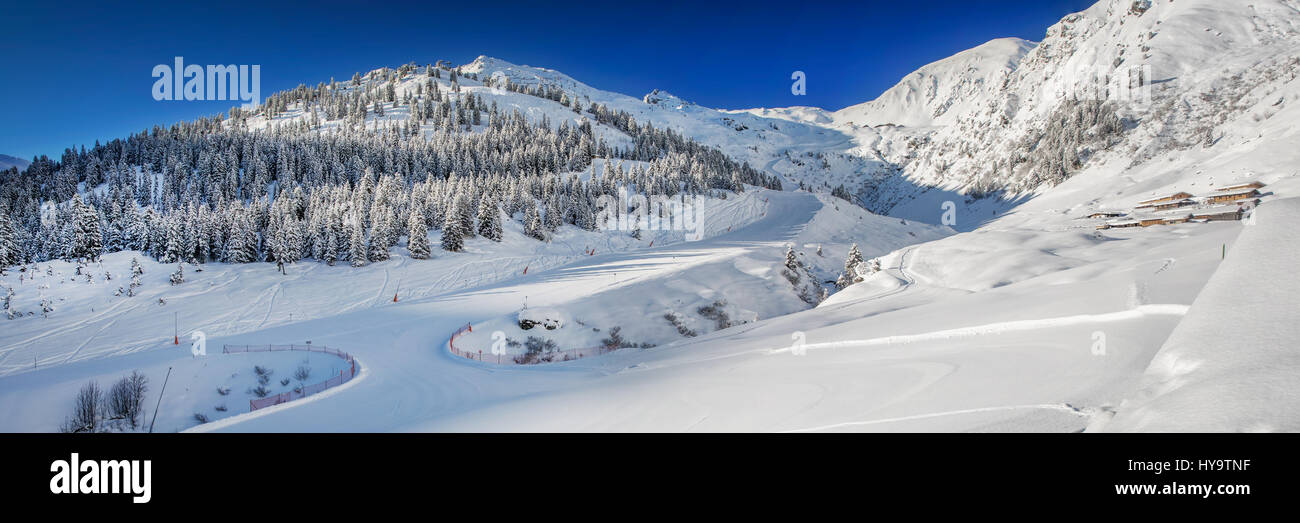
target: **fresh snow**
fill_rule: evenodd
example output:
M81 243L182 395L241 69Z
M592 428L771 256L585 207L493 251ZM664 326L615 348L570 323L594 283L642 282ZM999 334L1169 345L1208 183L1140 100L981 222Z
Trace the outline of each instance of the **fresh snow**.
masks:
M131 253L114 253L90 268L95 283L69 280L74 264L39 263L35 277L9 268L0 287L14 287L16 309L37 313L0 324L0 431L52 431L60 424L78 387L91 378L105 384L137 368L149 375L152 401L169 366L173 371L159 414L158 430L281 431L1251 431L1296 430L1300 415L1295 379L1295 219L1300 210L1300 111L1300 6L1294 1L1155 0L1144 13L1131 12L1129 0L1104 0L1049 27L1041 43L1003 38L923 67L875 100L837 111L808 107L724 110L703 107L660 90L638 97L598 90L556 71L481 56L462 70L533 85L546 84L678 132L783 179L787 191L748 190L706 207L702 240L689 242L681 231L591 233L564 226L549 244L527 239L511 219L501 244L470 238L465 252L414 261L397 248L393 259L354 269L306 262L290 265L286 276L265 264L209 264L173 288L165 279L175 269L139 256L146 271L141 296L111 296L126 279ZM1123 133L1071 146L1083 163L1062 178L1036 183L1040 159L1024 145L1054 129L1068 92L1080 82L1146 64L1155 81L1151 100L1115 104ZM221 355L220 344L306 343L347 350L362 362L362 377L316 396L248 414L246 380L252 365L271 366L283 377L299 364L297 353ZM1183 191L1202 197L1223 186L1250 181L1266 183L1251 220L1098 230L1094 211L1131 213L1138 202ZM599 345L614 327L635 347L569 362L522 366L476 362L449 353L447 339L467 323L474 326L456 345L488 352L498 329L514 340L541 335L563 349ZM854 243L882 268L811 308L780 273L787 247L829 288ZM583 118L556 102L490 88L466 78L461 89L552 123ZM523 308L564 315L562 328L521 331L516 324ZM208 335L209 356L192 358L185 334L198 328ZM825 194L841 185L877 214ZM628 139L612 127L596 126L599 136L616 145ZM56 308L46 319L38 313L43 296ZM729 328L700 310L725 311ZM306 117L291 108L276 124ZM180 344L173 345L173 318L180 318ZM192 414L203 411L215 422L198 425Z

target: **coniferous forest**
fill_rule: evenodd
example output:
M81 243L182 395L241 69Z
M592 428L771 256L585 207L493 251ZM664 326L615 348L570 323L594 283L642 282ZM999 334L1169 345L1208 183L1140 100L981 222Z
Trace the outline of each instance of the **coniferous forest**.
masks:
M0 265L9 266L53 259L94 259L104 252L139 250L163 263L233 263L314 261L359 266L386 259L403 237L415 238L407 247L415 258L431 257L426 231L441 230L441 249L459 251L465 238L479 236L501 241L502 220L519 220L526 234L542 242L564 223L594 231L600 198L623 189L644 195L712 195L743 190L745 184L779 189L780 181L668 129L661 129L595 103L586 105L556 87L515 85L504 79L489 79L483 84L552 100L572 109L578 118L555 123L544 117L531 122L517 111L506 112L459 88L460 73L445 66L405 66L355 75L351 81L299 87L270 95L260 107L153 129L103 143L66 149L58 161L39 156L24 170L0 171ZM406 109L405 120L382 119L385 110ZM274 118L292 109L307 117L276 122ZM398 82L422 77L423 81L399 94ZM271 124L252 129L247 122L258 116ZM451 88L438 88L445 75ZM624 146L609 145L609 135Z

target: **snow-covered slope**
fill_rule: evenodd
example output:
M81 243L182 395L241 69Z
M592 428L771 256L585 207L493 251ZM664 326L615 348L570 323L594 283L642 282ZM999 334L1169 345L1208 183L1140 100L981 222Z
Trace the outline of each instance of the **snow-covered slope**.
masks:
M5 170L12 167L16 167L21 170L27 168L31 162L20 158L8 155L0 154L0 170Z
M790 181L784 192L753 190L726 199L700 242L581 233L568 228L549 245L523 240L515 227L501 246L471 240L466 253L420 262L401 256L357 270L319 265L292 266L287 277L264 265L212 266L175 289L163 283L168 267L149 265L144 297L111 297L113 284L74 280L71 264L47 263L34 276L10 272L1 282L22 290L16 301L25 311L51 296L55 312L13 320L0 337L0 430L51 430L80 384L141 368L156 376L175 364L186 392L162 402L167 430L192 428L192 414L224 400L209 390L252 361L204 366L170 343L171 317L207 331L210 344L314 342L347 349L364 363L365 377L334 395L255 417L236 415L196 430L267 431L356 430L986 431L1173 430L1292 430L1298 415L1288 328L1268 328L1299 306L1287 268L1294 200L1300 190L1300 4L1293 0L1234 2L1203 0L1105 0L1052 26L1038 45L1005 38L922 68L875 101L834 112L807 107L727 111L705 108L659 89L639 98L593 88L557 71L481 57L462 69L480 78L459 83L464 91L537 120L576 121L586 117L550 100L490 87L487 77L560 88L587 107L596 102L683 134ZM447 337L468 322L478 326L465 344L485 349L497 328L517 339L512 323L525 303L568 318L553 340L588 346L619 326L627 340L656 345L556 365L505 368L468 361L447 353ZM1181 191L1204 197L1220 186L1264 182L1257 222L1197 222L1099 231L1096 211L1138 216L1137 203ZM834 278L853 242L884 268L810 309L778 272L787 246L820 279ZM1151 91L1121 98L1094 89L1132 71ZM823 193L842 185L879 216L824 195L792 190L797 183ZM251 119L252 126L289 123L308 116L291 108L273 121ZM119 253L97 268L122 276L129 258ZM615 145L628 141L617 129L598 124L597 135ZM701 310L722 303L733 324L728 328ZM1210 208L1200 204L1163 216L1171 218ZM1250 328L1214 330L1224 318ZM379 118L402 120L402 109Z
M1300 393L1295 382L1300 369L1300 357L1296 340L1300 338L1294 296L1300 295L1300 278L1296 277L1295 262L1300 244L1300 233L1294 225L1300 218L1300 199L1290 198L1263 205L1256 212L1229 254L1199 295L1186 316L1155 355L1132 399L1120 406L1117 416L1108 423L1099 419L1098 427L1108 431L1266 432L1300 430Z
M908 75L901 81L874 100L842 109L833 113L834 123L845 125L874 126L890 124L912 127L927 127L950 124L959 116L969 112L987 100L989 94L999 88L1024 56L1034 47L1035 43L1016 38L1002 38L927 65Z
M917 185L939 187L976 194L1033 192L1058 183L1107 154L1121 154L1137 165L1169 151L1206 148L1247 138L1227 128L1237 122L1260 122L1287 105L1287 92L1294 91L1296 64L1300 62L1300 12L1291 0L1274 0L1250 3L1209 0L1158 0L1146 3L1123 0L1102 0L1087 10L1067 16L1050 28L1042 42L1027 53L1002 85L980 104L929 136L900 159L908 180ZM1148 89L1106 91L1126 82L1137 85L1139 76Z

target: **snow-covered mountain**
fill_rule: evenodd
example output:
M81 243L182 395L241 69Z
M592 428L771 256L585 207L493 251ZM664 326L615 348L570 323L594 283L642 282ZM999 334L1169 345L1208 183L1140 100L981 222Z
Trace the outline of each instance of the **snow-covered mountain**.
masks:
M559 72L483 57L464 67L467 71L506 76L517 82L554 85L713 145L734 157L782 176L787 181L823 191L842 186L869 209L933 223L939 218L933 210L943 200L954 200L964 213L981 214L1004 209L1052 187L1110 155L1123 155L1136 165L1164 153L1254 138L1233 132L1271 117L1287 106L1297 66L1300 21L1295 2L1282 0L1249 3L1202 0L1102 0L1087 10L1067 16L1047 30L1040 44L1012 38L999 39L922 67L873 100L836 111L810 107L717 110L699 106L660 89L638 98L592 88Z
M1035 44L1018 38L1002 38L924 66L912 73L874 100L842 109L833 113L834 122L841 125L858 126L894 125L912 127L931 127L951 124L955 119L986 102L990 94L998 89Z
M55 260L31 271L0 274L0 284L17 290L18 318L0 334L0 430L52 430L78 385L141 367L156 380L173 364L187 393L164 400L160 422L170 430L693 430L848 431L1296 430L1300 425L1289 356L1295 330L1268 331L1297 306L1292 284L1272 285L1298 253L1289 233L1300 185L1300 1L1103 0L1050 26L1039 43L1003 38L922 67L874 100L836 111L810 107L714 110L658 89L639 97L605 91L553 70L482 57L460 67L460 82L437 78L438 88L557 126L589 124L600 142L624 148L637 139L616 121L592 122L593 103L679 134L783 180L784 189L717 193L703 239L688 243L680 233L611 234L564 225L545 243L526 236L522 223L506 219L504 242L468 238L464 251L417 259L397 245L391 258L354 268L304 261L278 273L268 263L212 264L176 286L166 283L172 267L147 260L141 296L114 296L108 277L129 274L131 252L112 253L93 269ZM327 394L260 412L227 411L225 393L251 361L228 355L206 361L176 354L172 329L177 317L216 344L315 343L345 347L363 363L361 378ZM497 330L515 343L504 354L517 355L526 336L569 347L627 346L609 355L506 371L452 354L448 338L470 323L461 350L492 352ZM223 125L331 133L347 126L385 134L409 119L411 109L395 103L350 122L292 104ZM783 270L790 254L814 281L834 280L855 242L876 268L811 309ZM416 66L399 74L382 68L364 76L384 80L340 89L393 89L398 100L431 81ZM553 333L525 329L516 320L525 305L565 320ZM1260 194L1222 206L1211 201L1224 186L1257 183ZM1171 212L1139 209L1141 202L1180 193ZM615 163L601 158L569 177L595 177ZM415 125L410 134L440 141L448 136ZM530 95L508 86L556 89L553 97ZM827 194L833 189L876 213L869 213ZM1245 343L1250 351L1223 351L1219 343ZM193 421L198 412L223 420L207 425ZM484 126L457 124L464 133L490 132ZM1217 322L1225 317L1243 328L1225 331ZM262 361L291 369L295 360Z
M31 162L20 158L4 154L0 154L0 170L5 170L14 167L16 167L21 170L27 168Z
M1250 125L1269 118L1285 107L1294 84L1300 38L1300 15L1294 2L1283 0L1249 3L1205 0L1155 1L1104 0L1082 12L1069 15L1048 29L1044 40L1028 52L985 100L925 136L895 134L895 139L909 142L894 159L912 185L942 187L967 194L1030 193L1055 185L1109 153L1127 156L1136 165L1169 151L1208 147L1257 137L1233 136L1234 123Z

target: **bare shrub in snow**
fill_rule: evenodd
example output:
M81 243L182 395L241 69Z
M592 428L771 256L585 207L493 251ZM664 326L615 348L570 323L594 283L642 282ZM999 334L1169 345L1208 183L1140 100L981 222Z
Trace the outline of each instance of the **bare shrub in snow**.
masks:
M685 337L693 337L697 336L697 332L685 325L675 312L670 311L663 316L669 323L673 325L680 334Z
M304 365L300 365L295 371L293 377L300 382L305 382L310 376L311 371L310 367Z
M147 377L137 370L114 383L108 392L106 404L109 415L114 419L123 420L133 428L138 427L143 405L144 395L147 390Z
M713 304L700 307L697 312L707 319L713 320L718 330L729 328L733 325L725 309L726 303L724 300L717 300Z
M74 401L73 413L60 428L60 432L75 433L98 432L103 414L104 394L95 381L91 381L84 385L78 393Z
M254 371L257 376L257 380L260 385L265 385L269 384L271 376L275 370L260 366L255 366Z
M552 340L542 338L534 336L529 336L524 343L526 353L514 358L515 362L519 364L528 364L541 363L553 361L554 353L557 349L556 343Z

